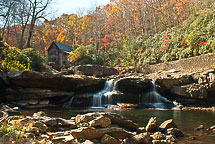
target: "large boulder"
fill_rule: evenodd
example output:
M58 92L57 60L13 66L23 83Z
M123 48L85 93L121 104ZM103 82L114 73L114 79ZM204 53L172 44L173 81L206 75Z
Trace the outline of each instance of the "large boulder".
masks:
M102 115L110 119L111 120L111 124L117 125L123 128L133 131L137 131L139 127L138 125L130 120L129 120L126 118L118 114L112 113L101 113Z
M77 74L81 74L89 76L93 76L102 77L114 75L118 74L118 71L116 69L109 67L102 66L96 65L83 65L75 67L75 73Z
M141 93L145 93L151 90L153 86L152 81L149 79L135 78L131 78L125 77L127 78L123 78L119 79L116 83L116 86L117 90L118 90L124 93L130 93L134 94Z
M47 73L43 73L32 71L21 71L17 72L9 72L7 78L8 81L11 87L15 87L32 88L41 88L59 90L71 91L80 92L94 92L94 91L102 89L104 85L104 81L105 80L96 78L83 76L66 75Z
M75 129L70 131L71 135L75 138L88 139L98 139L103 138L101 137L105 134L107 134L115 138L119 139L123 139L131 137L132 135L131 133L121 128L112 127L110 128L104 128L98 129L91 127L80 127L82 128Z
M171 120L167 120L162 123L159 127L160 128L166 130L170 128L177 128L177 125L175 123L173 119L169 119Z
M110 127L111 123L111 120L108 118L104 116L99 113L87 113L89 114L81 115L77 115L75 118L76 125L79 127L96 127L98 126L104 128Z
M181 86L174 86L171 88L171 92L174 94L184 97L199 99L206 99L207 97L207 88L203 85L201 85L193 83L194 84L190 84Z
M193 79L192 75L188 75L184 74L185 75L175 75L171 76L161 77L155 80L155 82L158 86L159 85L161 91L169 90L174 86L179 86L193 83Z

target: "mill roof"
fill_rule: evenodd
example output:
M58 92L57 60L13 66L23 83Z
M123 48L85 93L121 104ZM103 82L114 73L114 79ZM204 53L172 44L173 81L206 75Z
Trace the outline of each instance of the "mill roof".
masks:
M64 52L69 52L73 51L72 46L58 42L55 41L52 43L56 44L57 47L61 50L66 51Z

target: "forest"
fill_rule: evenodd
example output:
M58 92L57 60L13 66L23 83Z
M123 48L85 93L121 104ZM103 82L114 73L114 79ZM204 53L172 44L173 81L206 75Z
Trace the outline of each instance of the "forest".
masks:
M10 47L23 54L28 56L27 61L32 64L32 56L36 51L37 56L34 57L34 64L36 60L40 62L42 58L45 63L47 53L47 49L53 41L64 43L72 46L75 51L70 53L69 60L72 65L89 64L104 65L114 67L118 66L123 67L131 66L136 67L143 67L148 64L152 64L176 60L212 52L215 50L215 37L214 33L215 27L215 2L212 0L125 0L110 0L110 3L104 6L96 7L96 9L88 11L88 14L84 15L82 11L76 14L64 14L59 17L49 20L52 0L1 0L0 5L0 16L2 24L0 31L2 39L2 43L6 42L11 46L7 46L10 50ZM1 63L0 67L1 71L9 71L10 67L13 67L14 60L5 59L7 53L1 53ZM15 63L25 65L21 69L32 68L25 62L21 61L17 63L18 58ZM11 66L4 66L4 62L8 63L13 60Z

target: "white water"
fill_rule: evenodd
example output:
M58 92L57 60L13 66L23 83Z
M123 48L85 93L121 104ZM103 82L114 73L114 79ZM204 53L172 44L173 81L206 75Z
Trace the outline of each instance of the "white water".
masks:
M115 89L115 83L114 79L112 79L105 82L105 84L104 89L98 92L93 94L93 107L102 107L105 103L106 105L110 104L113 104L113 95L118 94L118 93Z
M152 80L153 88L152 86L152 91L149 92L145 94L140 95L139 98L139 104L144 104L150 107L161 108L165 108L165 103L171 102L168 99L162 96L157 92L155 83Z

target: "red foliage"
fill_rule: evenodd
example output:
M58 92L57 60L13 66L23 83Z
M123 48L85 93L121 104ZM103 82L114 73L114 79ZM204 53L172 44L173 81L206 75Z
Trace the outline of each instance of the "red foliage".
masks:
M206 46L209 45L205 42L200 42L199 45L202 46Z

